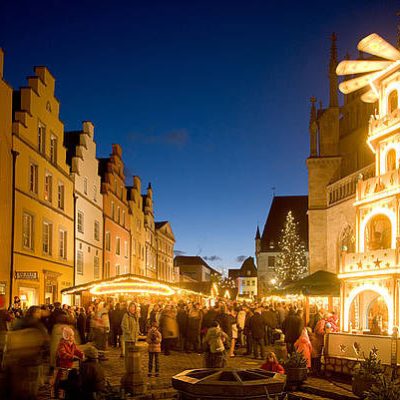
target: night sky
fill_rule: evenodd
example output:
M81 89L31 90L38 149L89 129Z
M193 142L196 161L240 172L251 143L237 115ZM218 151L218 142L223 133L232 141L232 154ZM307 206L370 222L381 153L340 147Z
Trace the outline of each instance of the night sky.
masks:
M153 186L156 220L170 220L177 241L175 249L188 255L201 255L214 267L239 267L241 256L254 255L254 238L257 222L262 229L268 212L274 186L276 195L307 194L307 172L305 162L308 153L309 97L314 95L326 105L328 90L327 76L331 32L337 32L339 59L348 51L355 58L357 42L374 31L395 44L400 1L270 1L264 0L140 1L42 1L0 0L0 45L5 51L5 79L15 88L25 85L34 65L46 65L56 78L56 95L61 103L61 118L67 130L79 129L83 120L91 120L94 124L99 157L108 156L113 142L122 144L128 185L133 174L141 176L144 188L150 180Z

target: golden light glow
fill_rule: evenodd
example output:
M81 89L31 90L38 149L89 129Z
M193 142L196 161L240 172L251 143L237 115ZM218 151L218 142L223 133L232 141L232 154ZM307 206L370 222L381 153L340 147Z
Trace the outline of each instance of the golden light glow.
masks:
M397 269L393 268L389 268L383 269L385 268L381 269L375 269L367 270L356 272L346 272L340 273L337 275L339 279L349 278L362 277L379 276L383 275L387 275L400 274L400 268Z
M379 286L373 283L366 283L355 288L350 292L349 297L345 300L344 311L344 324L343 329L348 332L349 328L349 322L350 308L353 301L357 295L365 291L369 290L378 293L384 300L388 309L388 331L392 333L394 321L394 310L393 301L391 296L387 288Z

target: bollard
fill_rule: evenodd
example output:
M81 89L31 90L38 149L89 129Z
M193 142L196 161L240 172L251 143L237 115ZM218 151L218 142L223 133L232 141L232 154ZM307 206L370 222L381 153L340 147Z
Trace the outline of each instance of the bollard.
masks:
M121 379L121 385L125 392L134 395L138 395L146 393L146 383L143 376L142 371L142 356L143 352L147 350L148 345L144 342L125 341L125 375Z

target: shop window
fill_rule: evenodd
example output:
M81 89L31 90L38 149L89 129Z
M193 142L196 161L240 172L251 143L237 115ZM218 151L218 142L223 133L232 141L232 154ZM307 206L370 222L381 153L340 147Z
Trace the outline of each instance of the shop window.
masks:
M390 149L387 153L386 158L386 171L392 171L396 169L396 152L394 149Z
M394 90L389 94L388 99L388 114L390 114L395 110L398 108L398 95L397 90Z
M381 249L386 249L391 248L391 223L388 217L384 215L378 215L371 218L367 225L365 229L365 250L371 251Z

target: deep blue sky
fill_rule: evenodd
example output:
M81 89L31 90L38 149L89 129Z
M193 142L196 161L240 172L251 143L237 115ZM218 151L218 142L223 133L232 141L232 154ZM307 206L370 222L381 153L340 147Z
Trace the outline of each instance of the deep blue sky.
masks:
M56 78L56 94L61 103L61 117L67 130L79 129L82 120L93 120L99 156L107 156L114 141L122 145L127 175L140 174L144 185L152 181L157 220L170 220L176 237L176 249L189 254L211 258L210 264L219 267L239 266L237 256L254 255L254 236L257 223L262 227L268 212L274 186L278 195L307 194L307 174L309 99L312 94L327 103L327 72L331 31L338 34L339 59L348 51L355 57L357 41L375 31L394 43L396 35L398 1L270 1L264 0L140 1L48 1L0 0L0 45L6 51L5 78L15 88L25 84L25 77L31 74L33 65L47 65Z

